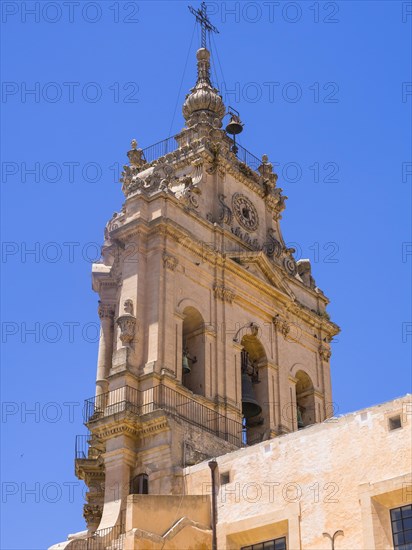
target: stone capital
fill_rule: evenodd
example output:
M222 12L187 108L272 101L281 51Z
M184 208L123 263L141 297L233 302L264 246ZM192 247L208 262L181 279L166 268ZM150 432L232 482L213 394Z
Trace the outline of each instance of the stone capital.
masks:
M106 319L110 319L112 320L114 316L115 310L114 304L107 303L103 303L99 300L98 313L99 317L101 320Z

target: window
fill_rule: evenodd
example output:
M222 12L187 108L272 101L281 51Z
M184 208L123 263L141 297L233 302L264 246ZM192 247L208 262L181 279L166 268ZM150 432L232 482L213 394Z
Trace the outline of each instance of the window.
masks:
M241 550L286 550L286 537L280 538L247 546L241 548Z
M394 430L402 427L400 415L399 415L389 418L389 430Z
M148 475L146 474L139 474L132 479L130 483L130 494L148 494Z
M230 481L230 472L223 472L225 473L221 473L220 478L220 485L224 485L229 483Z
M400 507L390 510L394 550L412 550L412 505L409 505Z

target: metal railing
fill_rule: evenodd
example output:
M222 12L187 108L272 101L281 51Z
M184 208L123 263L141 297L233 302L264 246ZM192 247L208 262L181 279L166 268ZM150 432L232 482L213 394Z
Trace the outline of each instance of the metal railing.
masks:
M179 146L174 136L170 136L172 137L167 138L148 147L143 149L143 156L147 163L151 163L158 158L176 150Z
M178 149L179 145L175 136L172 136L143 149L143 156L147 163L150 163L159 158ZM236 143L237 151L236 155L239 161L249 166L252 170L257 171L262 162L261 160L238 143ZM234 144L233 140L230 138L233 143Z
M85 401L84 417L86 423L93 422L101 418L124 412L130 412L137 415L144 415L160 409L173 416L183 419L187 422L199 427L239 447L242 445L242 424L219 413L213 409L199 402L190 396L163 385L159 385L147 390L142 391L126 386L94 397Z
M76 435L75 444L75 458L78 459L87 459L88 457L89 451L89 447L90 435Z
M257 157L250 152L242 146L236 143L237 151L236 155L239 161L249 166L253 170L257 172L260 165L262 165L262 160Z
M109 528L98 530L86 539L85 550L123 550L123 545L122 536L125 532L125 525L117 525L117 526Z

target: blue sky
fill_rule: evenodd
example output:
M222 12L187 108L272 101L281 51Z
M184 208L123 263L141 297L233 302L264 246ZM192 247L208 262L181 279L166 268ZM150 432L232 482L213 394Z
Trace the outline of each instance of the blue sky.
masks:
M198 42L193 20L185 2L2 2L2 273L2 383L3 392L2 549L42 549L85 527L82 517L83 485L74 477L74 437L82 432L82 400L93 395L97 353L97 296L91 291L91 264L102 241L104 224L121 205L123 197L116 177L133 137L144 147L178 132L184 126L180 108L185 94L195 82L195 52ZM226 104L239 110L245 126L241 143L259 158L265 152L277 166L278 184L289 198L282 222L283 235L302 257L311 258L315 280L331 300L328 311L343 330L333 345L332 368L333 396L339 414L387 401L410 391L411 302L410 297L411 235L410 231L411 183L410 132L412 93L410 64L412 8L410 2L344 2L207 2L211 18L221 33L213 38L221 62L216 64L217 79Z

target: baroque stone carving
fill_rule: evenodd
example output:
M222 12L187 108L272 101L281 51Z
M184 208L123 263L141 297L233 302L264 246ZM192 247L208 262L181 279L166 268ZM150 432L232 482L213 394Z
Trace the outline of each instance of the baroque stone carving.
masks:
M269 258L278 258L281 254L282 250L282 246L280 242L276 239L275 234L275 230L272 228L268 228L267 233L267 240L264 245L263 248L264 251Z
M124 314L118 317L116 321L120 329L120 339L123 345L128 346L133 342L135 333L136 318L133 314L133 301L130 299L126 299L124 303Z
M224 201L225 201L226 197L224 194L219 194L218 199L221 206L221 210L219 216L219 223L224 223L228 225L231 225L233 217L232 212L232 210L228 207Z
M180 199L182 200L186 208L193 209L197 210L199 206L198 195L201 195L201 190L194 185L191 177L186 177L182 180L185 185L185 188L181 195Z
M164 267L172 271L174 271L176 268L178 264L178 260L174 257L166 253L164 253L163 256L163 261Z
M98 312L99 318L102 319L108 318L113 319L114 315L114 305L110 304L103 304L103 303L99 301Z
M276 329L277 330L286 338L288 335L290 331L290 325L286 320L281 318L279 314L278 314L274 317L273 322L273 324Z
M142 149L137 149L137 142L134 138L131 142L131 150L128 151L127 155L129 159L131 165L138 167L143 166L146 162L144 158L143 152Z
M320 345L318 350L320 355L321 359L325 361L329 361L330 357L331 357L331 353L330 349L322 345Z
M285 251L287 255L286 256L283 261L283 264L285 269L289 274L293 276L296 275L297 271L297 265L295 259L293 258L293 254L296 250L292 248L290 248Z
M140 173L138 167L134 165L125 165L121 180L122 184L122 190L126 196L126 197L137 192L149 193L160 190L167 190L172 182L176 180L174 168L170 163L165 161L166 162L158 162L149 173L145 174L146 171Z
M232 303L235 297L235 293L231 290L227 288L223 285L215 285L213 290L216 298L221 300L225 302Z
M88 526L98 525L102 516L103 510L103 506L95 504L85 504L83 508L83 516Z
M244 233L239 227L231 227L231 229L232 233L238 237L247 244L255 250L257 251L261 249L261 247L257 238L252 238L248 233Z

